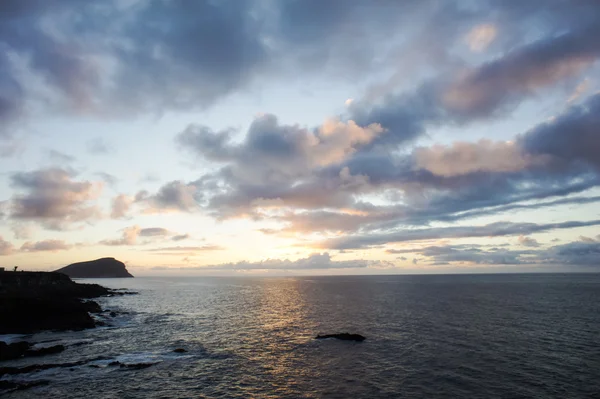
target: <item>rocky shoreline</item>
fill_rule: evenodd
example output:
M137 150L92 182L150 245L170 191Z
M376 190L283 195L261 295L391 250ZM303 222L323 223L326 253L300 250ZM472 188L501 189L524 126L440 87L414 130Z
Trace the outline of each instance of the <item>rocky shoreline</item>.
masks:
M53 272L0 272L0 330L0 334L30 334L48 330L55 331L80 330L96 327L96 323L90 314L103 312L100 305L90 299L106 296L132 294L128 292L109 289L96 284L83 284L74 282L65 274Z

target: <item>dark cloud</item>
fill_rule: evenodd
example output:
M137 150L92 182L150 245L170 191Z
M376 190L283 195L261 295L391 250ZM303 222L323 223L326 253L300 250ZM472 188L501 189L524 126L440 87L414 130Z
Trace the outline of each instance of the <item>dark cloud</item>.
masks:
M97 182L81 181L74 181L74 173L58 168L51 168L28 172L22 172L14 173L11 177L12 186L17 192L11 200L10 218L36 221L48 228L55 229L63 229L74 223L82 222L100 217L100 210L91 202L97 199L103 186Z
M188 234L180 234L178 235L173 235L175 236L171 237L171 240L176 241L180 241L185 240L190 238L190 235Z
M586 241L580 240L561 245L553 246L546 249L512 250L495 247L485 247L481 245L463 245L429 246L407 250L411 253L417 253L427 258L430 263L437 264L461 264L506 265L528 264L545 265L597 266L600 262L600 241Z
M533 238L524 236L519 236L518 241L519 244L523 246L530 247L539 247L540 245L538 241Z
M101 115L120 114L128 117L137 112L207 107L227 95L245 88L254 82L295 77L300 73L324 75L341 79L359 79L372 70L390 72L397 68L400 53L406 65L413 60L425 61L431 67L456 63L448 53L459 38L482 21L498 25L507 38L502 49L515 48L533 33L544 38L516 51L498 66L492 63L462 82L468 93L490 88L476 105L488 110L511 96L506 90L525 91L545 79L570 75L558 55L583 62L596 54L595 31L585 30L598 21L598 6L590 0L570 4L561 0L528 2L531 6L514 6L511 2L483 1L468 5L462 1L437 2L357 1L287 1L283 2L239 0L185 2L152 0L140 2L105 1L5 0L0 17L0 73L0 113L3 136L10 133L14 122L25 110L27 101L37 101L41 104L53 104L62 111L91 112ZM413 119L408 108L395 114L381 110L374 113L394 131L386 140L402 133L399 125ZM50 98L40 99L28 75L45 85ZM409 100L410 107L419 114L419 105ZM21 58L28 73L22 73L23 64L15 63ZM543 72L534 77L537 66ZM91 151L105 151L101 146Z
M556 83L578 75L583 69L592 65L600 56L600 46L596 38L600 31L597 27L600 20L600 7L596 7L596 20L589 26L578 27L561 35L552 35L532 43L517 47L493 61L446 76L439 76L422 84L411 93L389 94L383 100L374 104L368 101L354 102L350 108L349 118L355 120L360 125L378 123L390 133L379 137L367 146L377 149L390 145L397 145L412 141L424 134L428 127L444 124L465 124L484 118L492 117L532 96L544 88L553 87Z
M529 263L523 256L532 253L531 251L516 251L499 248L483 249L476 246L448 246L442 247L436 246L432 246L424 248L418 252L432 260L436 264L463 263L497 265L512 265L516 264Z
M288 271L301 270L334 269L349 269L373 267L390 267L386 262L361 260L339 261L334 261L328 253L317 254L319 253L293 261L286 259L269 259L257 262L250 262L244 261L236 263L231 263L196 267L195 270L290 270Z
M138 224L121 229L122 235L120 239L104 240L100 242L101 245L116 246L131 246L140 244L141 245L149 244L153 242L153 238L170 236L173 233L167 229L158 227L141 228ZM175 240L175 237L179 237L179 240L187 238L187 236L178 235L174 235L171 239ZM147 238L147 240L141 242L137 242L139 237Z
M154 227L155 228L144 228L140 230L139 235L140 236L144 237L148 237L165 236L170 234L170 231L166 229Z
M53 252L70 249L72 246L68 244L61 240L43 240L45 241L31 242L26 242L21 246L20 250L24 252L42 252L46 251Z
M564 265L587 265L597 267L600 263L600 241L590 242L582 241L579 241L561 245L550 248L547 252L547 256L543 257L543 262Z
M146 191L141 191L136 194L135 201L146 204L146 211L151 213L156 212L174 211L191 212L198 209L198 201L200 194L198 187L194 184L186 184L180 181L174 181L168 183L161 187L155 195L149 195Z
M441 95L441 101L446 111L459 120L469 120L492 115L534 93L542 88L550 86L566 78L575 76L595 61L600 55L600 45L596 39L600 31L597 20L593 26L576 29L554 37L544 38L515 50L495 60L467 72L460 78L443 89Z
M583 104L571 107L567 112L546 123L542 124L520 137L520 144L526 152L533 154L541 154L551 156L555 162L551 166L567 166L590 165L596 168L600 168L600 94L595 94L589 98Z
M600 220L592 220L588 221L573 221L558 223L549 223L545 224L527 223L498 222L480 226L443 227L422 229L406 229L395 231L362 235L352 235L331 239L320 243L319 247L331 249L352 249L363 248L391 243L416 241L433 239L450 238L485 237L495 237L515 235L524 235L539 232L580 227L600 225Z

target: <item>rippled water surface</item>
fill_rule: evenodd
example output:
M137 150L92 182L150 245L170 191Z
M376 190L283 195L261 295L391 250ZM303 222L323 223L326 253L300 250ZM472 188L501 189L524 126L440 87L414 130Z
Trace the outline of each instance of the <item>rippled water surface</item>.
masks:
M107 320L111 326L80 332L36 335L31 339L48 344L61 341L69 346L65 352L36 359L28 358L5 363L1 366L21 366L36 363L61 363L85 360L83 365L50 369L4 379L21 380L50 380L48 385L6 394L7 398L449 398L592 398L600 394L600 274L582 275L535 275L387 276L268 278L143 278L97 281L105 286L138 290L140 295L101 299L102 307L126 313ZM313 339L318 333L356 332L368 337L363 343ZM147 368L138 370L107 365L115 360L125 364L156 363ZM185 348L186 353L173 353L174 348Z

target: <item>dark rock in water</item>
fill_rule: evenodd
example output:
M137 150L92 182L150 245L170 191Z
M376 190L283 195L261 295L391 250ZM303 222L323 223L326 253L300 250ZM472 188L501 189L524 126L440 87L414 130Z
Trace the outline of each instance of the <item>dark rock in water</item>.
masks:
M57 270L56 272L62 273L72 278L112 278L133 277L127 270L124 263L112 258L103 258L84 262L75 263Z
M143 363L129 364L125 364L121 363L119 367L124 368L134 370L144 369L152 366L156 364L157 363Z
M118 361L113 361L108 364L108 366L118 366L123 369L128 369L135 370L144 369L152 366L158 363L134 363L130 364L122 363Z
M338 334L334 334L316 335L318 336L314 339L324 339L333 338L341 340L355 341L360 342L364 341L367 338L359 334L341 333L336 333Z
M0 272L0 334L23 333L33 333L45 330L79 330L95 327L95 322L88 313L101 311L100 307L96 302L90 301L84 302L80 300L102 296L108 296L113 291L96 284L77 284L64 274L51 272Z
M110 316L114 318L115 317L117 316L117 313L113 311L112 310L109 314Z
M0 341L0 361L17 359L25 355L26 351L30 348L30 343L22 341L10 344Z
M42 356L46 355L59 353L65 350L65 346L63 345L56 345L54 346L42 348L35 350L29 350L25 352L25 356L29 357L33 357Z
M33 372L45 370L55 368L59 368L79 366L85 364L87 361L78 361L80 362L75 362L55 364L37 364L21 367L0 367L0 378L4 375L10 375L27 374Z
M174 349L173 352L178 353L184 353L188 351L182 348L176 348L178 349Z

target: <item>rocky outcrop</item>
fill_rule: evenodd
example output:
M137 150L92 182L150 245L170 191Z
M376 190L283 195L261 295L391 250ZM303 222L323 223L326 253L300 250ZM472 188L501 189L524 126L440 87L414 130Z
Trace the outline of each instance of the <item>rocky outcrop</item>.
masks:
M331 338L341 340L353 341L360 342L364 341L367 338L359 334L341 333L338 333L334 334L317 335L314 339L326 339Z
M96 284L77 284L64 274L51 272L0 272L0 334L23 333L33 333L45 330L78 330L95 327L95 323L89 313L102 311L97 302L81 300L97 297L120 294Z
M29 349L31 345L27 342L17 342L9 344L2 341L0 341L0 361L11 360L19 358L23 356Z
M0 341L0 361L11 360L17 359L23 357L38 357L62 352L66 349L64 345L57 345L35 349L33 349L30 343L23 341L9 344L2 341Z
M72 278L115 278L134 277L127 270L124 263L112 258L103 258L94 260L76 263L67 266L55 271L57 272L62 273Z

